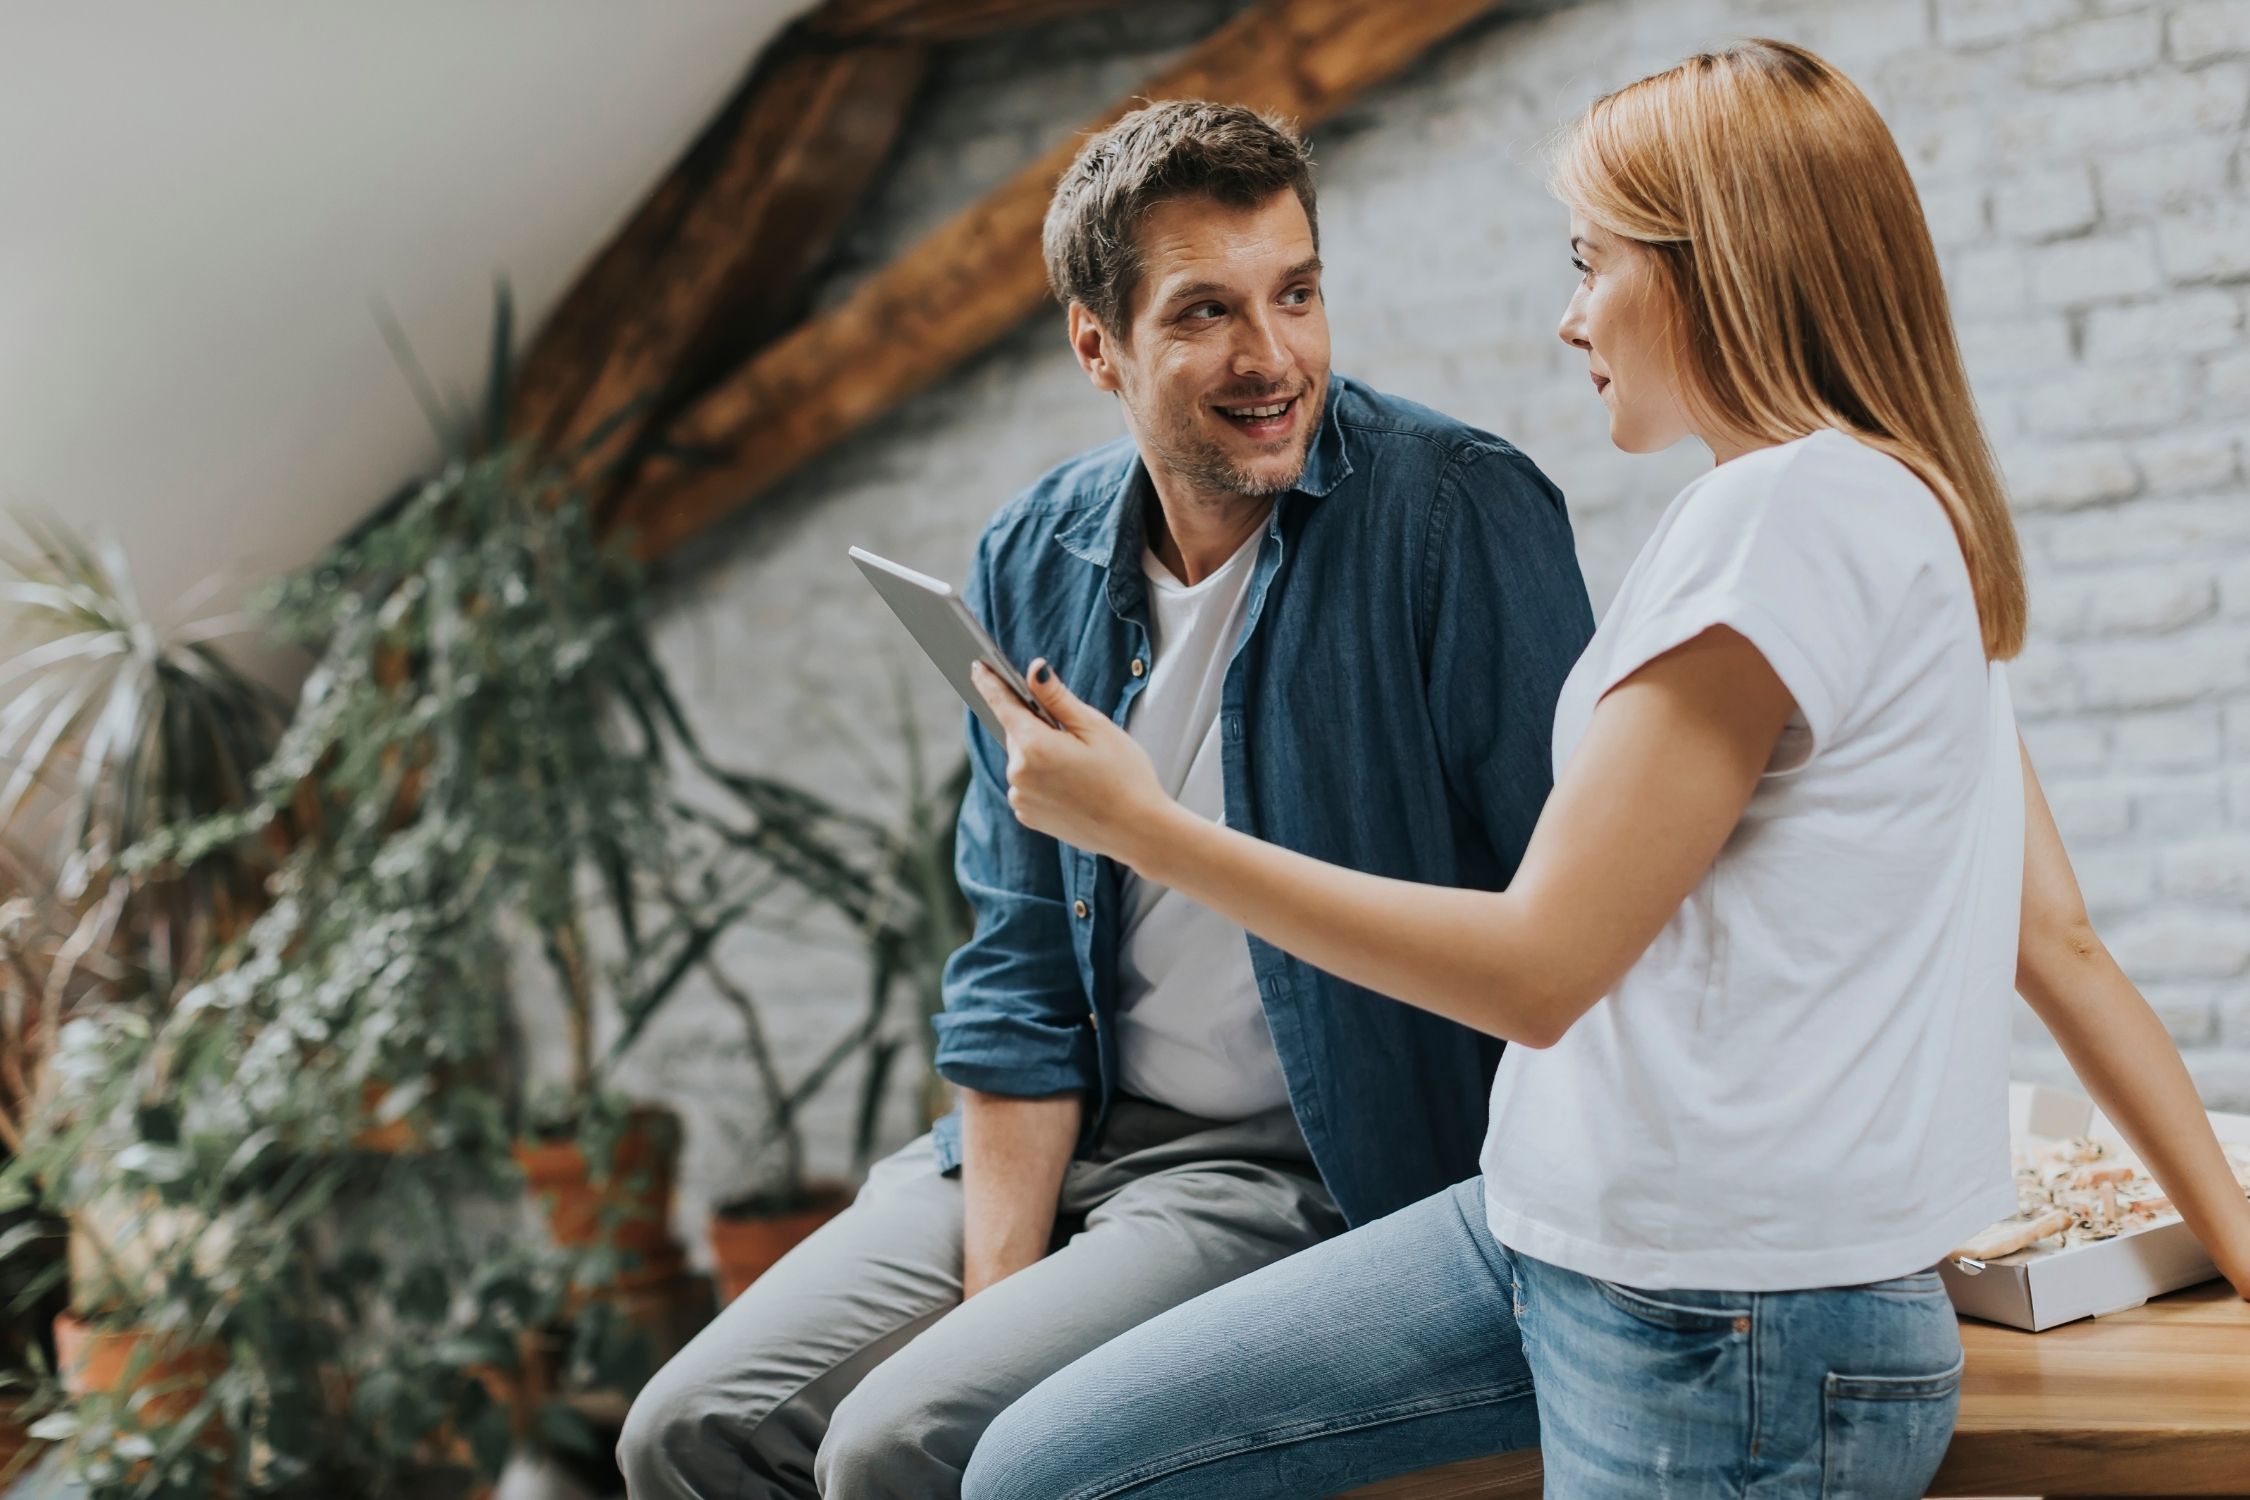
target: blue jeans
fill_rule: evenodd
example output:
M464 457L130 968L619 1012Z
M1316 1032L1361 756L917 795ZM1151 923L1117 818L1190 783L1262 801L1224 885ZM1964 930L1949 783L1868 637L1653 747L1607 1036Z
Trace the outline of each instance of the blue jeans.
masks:
M1507 1251L1486 1229L1480 1180L1474 1179L1206 1294L1115 1339L1035 1386L985 1432L964 1479L964 1500L1236 1500L1323 1495L1405 1472L1536 1444L1543 1448L1548 1500L1697 1500L1706 1496L1920 1497L1947 1447L1957 1407L1961 1357L1955 1318L1935 1271L1857 1287L1777 1293L1634 1291Z

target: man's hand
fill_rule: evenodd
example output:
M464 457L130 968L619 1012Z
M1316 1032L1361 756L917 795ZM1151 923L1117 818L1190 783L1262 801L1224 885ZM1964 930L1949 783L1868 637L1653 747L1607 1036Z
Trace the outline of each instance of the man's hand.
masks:
M1083 1112L1082 1094L1074 1092L1030 1099L963 1090L963 1180L965 1200L963 1300L1045 1257L1053 1235L1062 1182L1078 1136Z

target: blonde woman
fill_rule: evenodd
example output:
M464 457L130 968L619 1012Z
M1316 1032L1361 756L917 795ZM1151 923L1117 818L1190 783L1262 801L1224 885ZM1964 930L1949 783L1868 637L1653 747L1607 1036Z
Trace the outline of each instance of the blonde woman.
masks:
M986 693L1009 726L1011 802L1022 822L1187 894L1307 963L1505 1039L1479 1178L1233 1283L1146 1324L1045 1381L990 1428L966 1478L970 1500L1300 1496L1536 1441L1552 1496L1919 1496L1946 1448L1957 1406L1962 1350L1934 1264L1965 1237L2014 1211L2005 1116L2009 989L2028 999L2239 1291L2250 1296L2250 1217L2166 1031L2090 929L2069 862L2016 733L2003 664L2021 648L2026 606L2016 538L1959 358L1936 262L1909 177L1882 120L1852 83L1802 48L1759 40L1690 60L1597 101L1561 146L1555 173L1579 279L1562 322L1625 451L1652 452L1692 435L1716 460L1667 510L1561 694L1552 740L1557 782L1509 891L1420 887L1323 864L1188 814L1163 794L1132 739L1035 664L1050 730L988 679Z

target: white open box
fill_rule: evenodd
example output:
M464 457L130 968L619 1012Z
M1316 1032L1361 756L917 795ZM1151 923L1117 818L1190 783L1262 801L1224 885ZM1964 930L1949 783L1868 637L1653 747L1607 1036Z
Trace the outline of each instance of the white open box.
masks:
M1948 1258L1939 1269L1958 1312L2030 1331L2139 1306L2151 1297L2199 1283L2218 1274L2212 1261L2184 1223L2174 1220L2150 1229L2043 1253L2032 1249L1985 1262L1982 1272L1971 1272ZM2119 1132L2083 1095L2042 1085L2018 1083L2010 1088L2010 1123L2013 1138L2091 1136L2131 1156ZM2250 1115L2211 1113L2215 1133L2221 1141L2250 1142Z

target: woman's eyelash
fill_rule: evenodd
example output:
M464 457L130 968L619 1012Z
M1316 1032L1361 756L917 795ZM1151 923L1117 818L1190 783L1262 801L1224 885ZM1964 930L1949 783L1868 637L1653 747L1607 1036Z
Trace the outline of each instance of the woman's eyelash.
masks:
M1570 262L1573 268L1583 275L1591 275L1591 268L1580 257L1572 256Z

